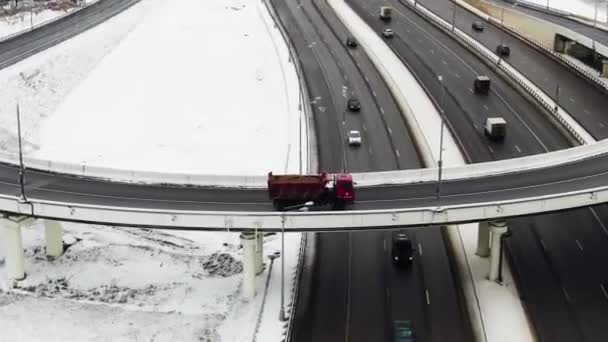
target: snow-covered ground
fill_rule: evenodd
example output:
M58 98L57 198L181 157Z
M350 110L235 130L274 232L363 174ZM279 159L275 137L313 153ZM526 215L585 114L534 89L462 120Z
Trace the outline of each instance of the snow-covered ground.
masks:
M237 0L211 1L183 0L178 3L171 1L160 1L146 16L145 21L126 37L61 103L40 132L40 149L35 155L52 160L99 165L128 169L141 169L171 172L222 174L264 174L270 170L298 170L298 94L291 90L298 88L295 73L280 68L282 59L287 60L287 49L276 45L268 31L272 24L264 25L267 16L261 3ZM78 127L65 134L63 127Z
M606 23L608 20L607 14L608 8L608 1L604 0L526 0L546 7L548 3L550 7L563 10L575 14L586 17L593 20L595 16L596 4L597 6L597 20Z
M262 3L237 0L145 0L107 22L40 54L0 71L0 122L0 150L17 151L15 107L18 102L22 117L26 154L49 159L142 170L215 174L261 174L271 170L298 170L298 82L284 42ZM257 278L257 297L246 303L240 294L242 264L239 234L140 230L116 227L64 224L64 241L70 247L58 260L47 260L44 255L43 228L40 223L23 229L27 279L17 283L17 290L8 292L4 261L4 245L0 247L0 341L91 341L251 341L262 303L268 268ZM273 268L258 336L265 341L279 340L283 325L278 320L280 287L278 267ZM289 302L301 234L286 234L286 298ZM264 256L279 250L280 240L274 235L265 238ZM302 145L308 140L303 133Z
M64 240L68 249L58 260L50 260L45 257L43 226L39 224L23 229L27 276L12 293L0 293L0 341L151 341L250 341L254 333L268 271L268 266L257 279L258 296L251 302L242 301L240 293L242 248L237 233L177 232L69 224L64 224ZM278 319L278 267L276 262L265 310L266 316L261 333L268 334L276 340L280 337L281 325ZM297 258L300 234L286 234L286 279L292 278ZM280 250L280 235L266 236L264 256ZM287 295L291 293L291 282L287 282ZM0 274L4 273L4 264L0 262Z
M195 1L148 0L137 6L145 9L129 11L133 20L119 18L122 24L101 26L19 64L0 72L0 86L7 91L0 93L4 105L0 110L6 132L0 132L0 149L15 151L15 100L20 103L27 154L45 159L118 168L173 172L215 174L264 174L269 171L297 171L299 164L299 137L298 84L293 65L288 63L288 51L262 3L237 0ZM307 141L303 133L303 147Z

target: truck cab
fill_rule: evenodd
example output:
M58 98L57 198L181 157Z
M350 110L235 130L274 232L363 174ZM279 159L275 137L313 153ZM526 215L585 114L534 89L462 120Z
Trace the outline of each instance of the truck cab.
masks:
M335 203L339 206L343 206L346 204L354 203L355 199L354 184L353 180L352 175L348 174L335 174L334 189L336 199Z

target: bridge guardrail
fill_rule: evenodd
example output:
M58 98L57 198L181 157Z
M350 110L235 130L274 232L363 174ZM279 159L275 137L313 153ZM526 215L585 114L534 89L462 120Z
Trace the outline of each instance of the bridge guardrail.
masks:
M306 119L306 130L308 139L307 150L307 156L308 160L307 165L307 169L316 171L317 165L315 156L317 152L316 150L316 139L312 130L312 125L309 124L312 119L312 110L308 90L303 73L299 57L292 41L285 29L283 23L273 7L269 2L271 0L261 0L267 9L275 24L282 36L288 48L291 60L294 65L296 72L300 89L300 107L303 111ZM315 150L311 156L311 145L315 148Z
M266 189L266 176L258 175L245 176L231 175L224 176L135 171L71 164L31 158L24 158L24 164L28 172L37 171L123 183L140 184L152 184L178 186L190 186L228 188ZM571 163L608 153L608 139L596 143L547 153L517 158L458 166L447 167L443 169L443 178L447 180L466 178L471 178L517 172L537 168L552 167L560 164ZM437 170L433 168L363 173L352 173L358 187L370 187L388 185L408 184L418 182L433 181L437 175ZM0 163L19 166L18 156L12 153L0 152Z
M561 108L549 102L543 97L550 98L549 96L543 93L544 97L541 95L542 90L530 86L531 82L525 79L517 71L488 49L470 37L459 29L455 27L419 3L414 4L409 2L409 0L399 0L404 4L415 7L419 13L445 30L450 32L456 36L487 59L496 65L500 70L504 72L514 81L520 86L524 88L536 101L556 119L560 122L565 129L581 144L588 144L594 142L593 138L589 136L584 137L579 133L583 128L577 129L572 124L578 125L577 121L569 122L560 111Z

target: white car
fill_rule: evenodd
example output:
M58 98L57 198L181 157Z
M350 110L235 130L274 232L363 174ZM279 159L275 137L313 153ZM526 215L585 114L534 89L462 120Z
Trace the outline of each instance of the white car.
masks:
M385 28L382 33L385 38L393 38L394 34L393 30L389 28Z
M360 132L356 130L352 130L348 132L348 141L349 145L353 145L357 146L361 145L362 142L362 138Z

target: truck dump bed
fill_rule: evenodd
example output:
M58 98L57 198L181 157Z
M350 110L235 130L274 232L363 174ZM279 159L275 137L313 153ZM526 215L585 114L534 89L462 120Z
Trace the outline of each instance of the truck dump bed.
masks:
M325 191L325 187L329 180L326 174L312 175L273 175L269 172L268 179L268 190L270 199L284 199L288 200L313 199L317 197Z

